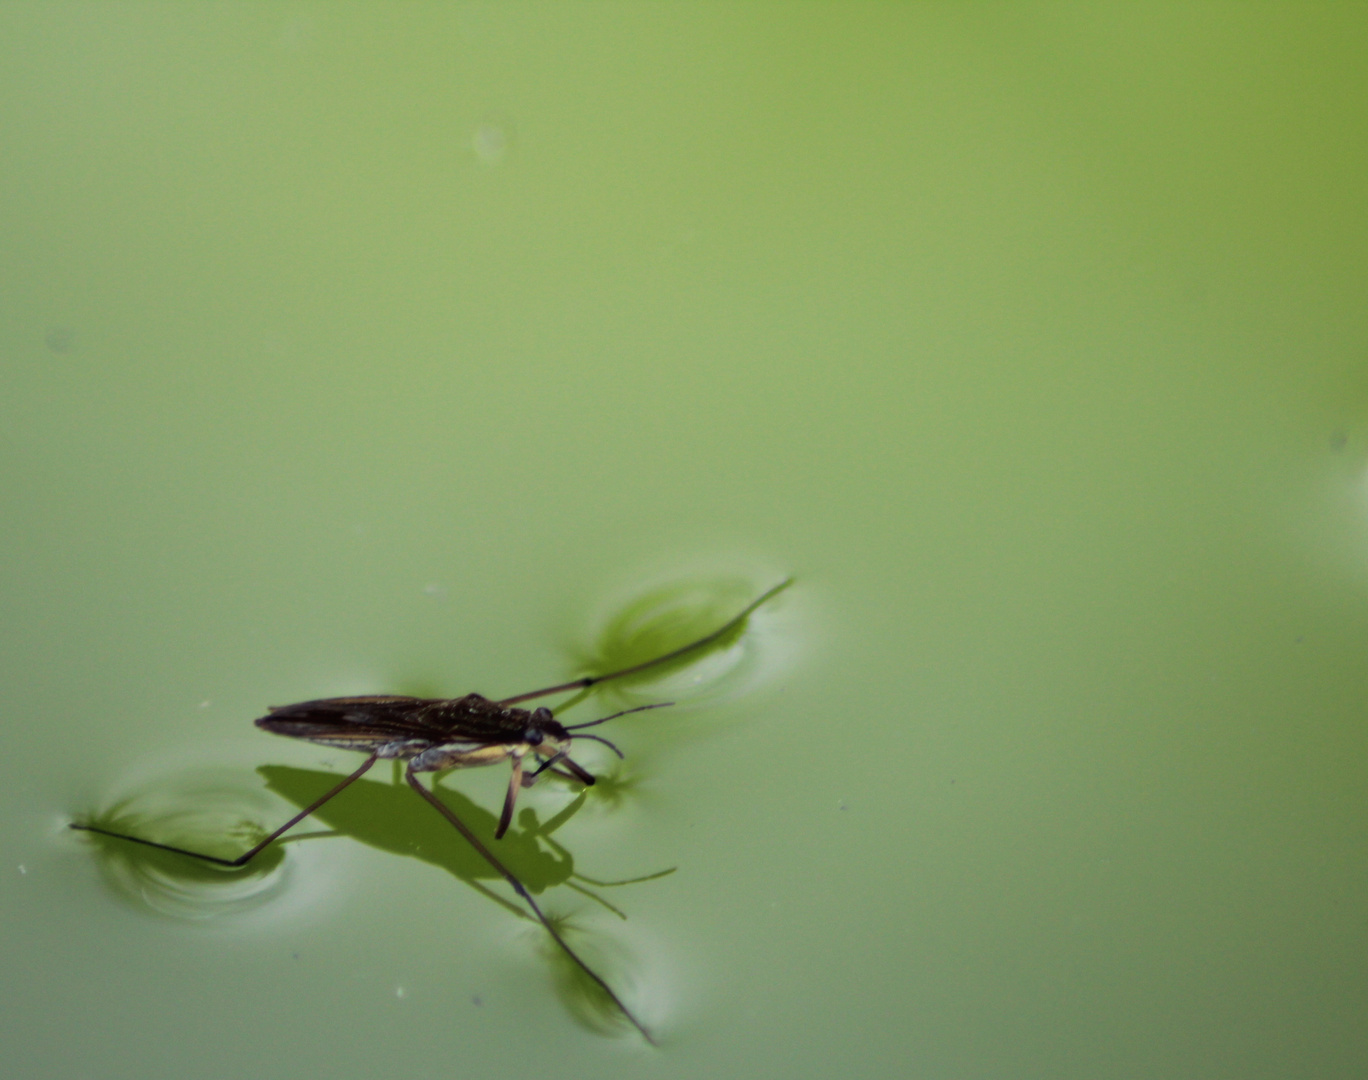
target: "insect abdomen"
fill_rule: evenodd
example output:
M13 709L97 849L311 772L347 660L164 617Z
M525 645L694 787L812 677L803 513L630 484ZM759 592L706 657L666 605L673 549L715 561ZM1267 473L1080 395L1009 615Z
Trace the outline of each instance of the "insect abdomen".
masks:
M432 772L447 769L482 766L495 764L508 758L513 747L508 744L498 743L491 744L470 742L462 742L431 747L414 757L410 767L415 772Z

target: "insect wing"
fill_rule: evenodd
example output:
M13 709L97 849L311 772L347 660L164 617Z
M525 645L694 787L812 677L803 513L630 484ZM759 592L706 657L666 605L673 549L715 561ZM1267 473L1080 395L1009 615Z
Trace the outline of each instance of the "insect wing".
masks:
M400 740L424 743L440 741L445 737L444 729L433 724L429 716L430 707L440 703L431 699L383 695L314 700L272 708L269 714L255 721L257 726L270 732L321 744L368 752Z
M321 699L272 708L270 714L255 721L258 727L272 732L321 744L368 752L391 748L381 756L392 756L403 745L401 756L408 757L434 744L469 743L475 746L506 745L522 740L530 714L523 710L506 708L475 693L458 699L431 699L386 695Z

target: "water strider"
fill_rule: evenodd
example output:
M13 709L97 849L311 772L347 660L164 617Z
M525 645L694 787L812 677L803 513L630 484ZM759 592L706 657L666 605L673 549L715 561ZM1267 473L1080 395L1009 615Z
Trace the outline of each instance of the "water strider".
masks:
M500 840L508 829L519 793L548 769L591 786L596 779L568 756L575 737L602 742L621 757L618 748L601 736L574 734L630 713L661 707L667 703L640 706L582 724L562 726L549 708L521 709L517 704L558 693L587 689L601 683L631 675L681 657L714 642L742 624L752 612L792 583L791 577L765 592L724 625L695 641L647 661L602 675L590 676L495 701L474 693L453 699L430 699L391 695L358 696L315 700L273 708L254 723L265 730L323 745L367 753L364 764L247 851L231 860L75 822L69 826L230 867L243 866L278 838L360 778L381 759L406 760L405 778L410 786L442 815L514 890L564 953L598 986L641 1034L654 1045L652 1035L606 983L570 946L521 882L451 809L418 780L419 773L511 762L512 771L495 837ZM539 763L531 770L526 768L529 757Z

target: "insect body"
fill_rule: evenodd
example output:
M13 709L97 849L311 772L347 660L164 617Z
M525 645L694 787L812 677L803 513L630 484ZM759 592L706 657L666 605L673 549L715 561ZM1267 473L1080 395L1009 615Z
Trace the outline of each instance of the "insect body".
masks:
M621 757L619 749L602 736L574 734L629 713L660 707L665 703L641 706L582 724L563 726L548 708L521 709L516 704L558 693L580 690L660 665L711 644L739 626L754 610L792 583L789 578L760 596L732 619L704 637L651 660L602 675L586 677L495 701L474 693L453 700L384 695L320 699L274 708L254 723L271 732L327 746L359 751L368 755L360 767L243 854L227 859L108 830L88 823L70 823L72 827L231 867L240 867L357 780L382 759L407 760L405 779L415 792L435 808L510 885L568 957L593 980L649 1042L651 1034L597 973L572 949L523 884L445 803L418 780L420 773L512 762L511 776L495 838L502 838L509 827L519 792L548 769L591 786L596 779L568 756L575 737L602 742ZM529 758L538 764L528 771Z
M573 731L658 705L650 705L620 712L587 724L564 727L545 706L529 711L472 693L458 699L428 699L385 695L322 699L275 708L254 723L264 730L328 746L366 752L376 759L407 759L411 774L512 762L512 774L496 836L501 839L510 824L518 793L549 767L591 786L596 778L568 757ZM524 771L529 755L541 763L533 773ZM619 753L608 741L596 736L583 736L606 744Z

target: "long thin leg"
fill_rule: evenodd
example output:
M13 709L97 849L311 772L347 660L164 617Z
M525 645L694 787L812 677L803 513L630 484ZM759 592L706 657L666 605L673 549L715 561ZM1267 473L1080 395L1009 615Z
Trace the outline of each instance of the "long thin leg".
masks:
M596 684L629 675L669 661L704 646L721 637L733 629L764 603L793 583L794 578L788 578L764 593L736 616L714 631L695 641L656 658L600 676L589 676L576 680L503 699L498 704L509 705L561 692L587 688Z
M495 834L495 839L502 839L511 823L516 800L523 786L524 766L523 757L516 757L513 766L504 804Z
M70 828L126 840L146 846L196 858L229 867L239 867L245 864L283 834L330 800L359 778L375 764L377 756L373 753L360 768L269 835L245 853L231 860L108 830L88 824L70 823Z
M547 917L519 879L489 850L447 805L420 783L410 764L406 772L406 778L411 787L449 821L475 850L502 876L533 912L542 925L565 954L597 984L622 1013L650 1044L657 1045L649 1031L626 1006L603 978L598 975L569 945Z

